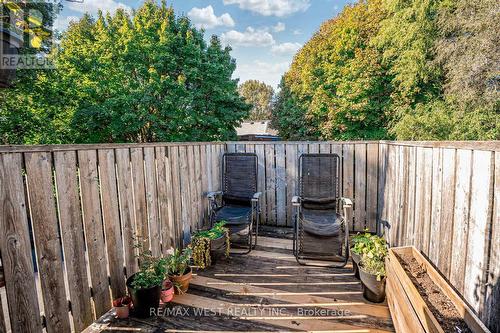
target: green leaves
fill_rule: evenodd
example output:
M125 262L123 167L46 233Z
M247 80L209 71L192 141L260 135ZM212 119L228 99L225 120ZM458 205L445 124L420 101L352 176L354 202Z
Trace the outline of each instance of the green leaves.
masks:
M498 72L498 61L500 54L497 37L500 26L494 0L467 1L433 0L367 0L347 7L335 18L323 23L320 29L295 57L290 70L284 75L273 113L273 123L284 139L331 139L338 140L361 139L443 140L483 140L500 139L500 100Z
M266 120L271 118L273 97L274 97L274 89L270 86L262 82L255 80L249 80L240 85L239 90L240 95L244 98L246 102L252 106L248 120Z
M192 26L186 17L176 17L171 7L151 1L147 1L131 15L119 9L112 15L99 13L97 18L86 15L78 22L71 25L62 37L60 50L54 54L57 69L38 75L27 75L19 82L14 90L0 90L0 99L6 98L7 104L0 105L0 116L6 118L6 124L2 124L0 140L4 143L58 143L196 141L225 140L233 139L236 134L234 129L247 114L249 107L237 93L237 80L231 79L236 65L228 49L223 48L218 38L213 37L210 43L205 42L203 33ZM41 88L33 91L33 86Z

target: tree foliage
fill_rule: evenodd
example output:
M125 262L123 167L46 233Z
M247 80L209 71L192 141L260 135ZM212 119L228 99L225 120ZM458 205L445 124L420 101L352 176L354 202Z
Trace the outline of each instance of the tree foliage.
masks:
M132 15L118 9L114 15L99 13L96 19L86 14L80 21L71 25L60 40L60 49L52 55L57 69L38 72L35 78L21 77L15 88L0 91L0 116L2 120L0 139L5 143L113 142L192 141L229 139L235 136L235 126L247 115L249 107L237 93L237 81L231 78L236 66L230 55L230 48L223 48L218 38L214 36L207 44L203 37L203 32L194 28L186 17L177 17L172 8L148 0Z
M324 23L316 34L296 55L290 69L283 77L273 116L274 125L284 138L363 139L391 138L406 139L500 139L499 113L500 25L497 2L493 0L466 1L434 0L362 0L352 6L348 6L336 17Z
M271 118L272 106L274 94L274 90L271 86L257 80L248 80L239 86L239 92L241 96L245 99L246 103L252 105L252 108L249 115L248 120L266 120Z

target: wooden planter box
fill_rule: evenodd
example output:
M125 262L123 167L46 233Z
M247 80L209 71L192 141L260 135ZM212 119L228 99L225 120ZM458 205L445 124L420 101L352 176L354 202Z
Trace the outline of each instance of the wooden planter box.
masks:
M387 279L386 291L388 303L396 332L412 332L416 333L423 332L444 332L437 320L430 310L398 260L395 254L411 254L420 264L424 266L429 276L437 286L441 289L442 293L448 297L455 306L459 314L474 333L481 332L490 332L485 326L445 280L441 276L438 272L418 250L414 247L396 247L390 249L386 263Z

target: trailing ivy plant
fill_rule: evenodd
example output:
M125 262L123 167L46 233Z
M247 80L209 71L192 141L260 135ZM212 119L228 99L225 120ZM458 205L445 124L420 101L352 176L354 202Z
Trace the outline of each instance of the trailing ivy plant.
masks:
M227 258L229 256L230 246L229 230L225 227L226 221L221 221L216 223L212 229L199 231L194 234L192 238L193 260L195 265L202 269L211 266L211 241L212 241L221 237L225 237L225 241L226 245L225 254Z
M386 274L385 269L385 259L388 253L387 245L384 238L376 235L370 235L369 241L365 242L360 242L358 248L361 248L361 252L362 257L360 264L363 270L368 273L376 276L379 282Z
M367 229L364 233L359 233L359 232L354 236L352 238L351 243L352 241L351 251L356 254L358 255L362 255L363 248L367 247L368 243L371 242L371 236L372 236L368 231Z

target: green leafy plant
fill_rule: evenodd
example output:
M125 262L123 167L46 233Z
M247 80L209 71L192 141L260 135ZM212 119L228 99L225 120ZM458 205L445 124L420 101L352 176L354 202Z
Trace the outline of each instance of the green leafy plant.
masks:
M370 235L369 242L367 242L361 251L362 257L360 264L363 270L368 273L377 276L377 280L379 281L386 275L385 268L385 259L388 253L387 245L385 239L376 235Z
M138 257L140 264L140 270L136 273L134 278L131 284L133 288L138 289L145 289L160 285L161 285L165 278L167 271L167 262L165 258L157 257L153 256L150 250L143 250L142 242L140 242L134 246L140 250Z
M351 251L356 254L358 255L362 255L364 249L367 249L372 241L372 234L369 233L366 229L364 233L359 233L359 232L354 236L353 236L351 241L352 243Z
M225 238L226 248L225 253L227 258L229 255L230 245L229 230L225 227L226 221L221 221L216 223L212 229L199 231L194 234L192 238L193 260L195 265L202 269L207 267L211 265L211 241L219 238L224 236Z
M178 275L176 276L184 275L188 271L189 267L189 263L191 258L192 252L191 248L188 247L183 250L175 249L172 254L169 255L165 258L167 271L168 275Z

